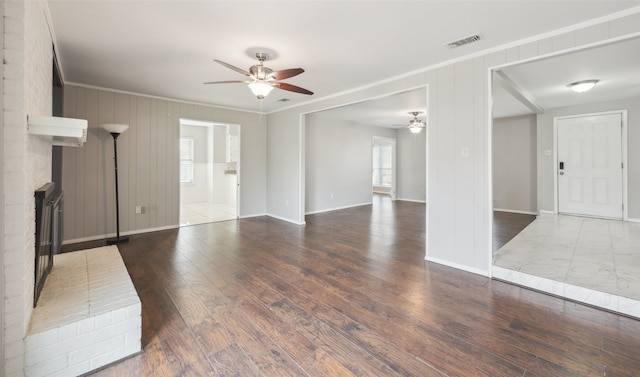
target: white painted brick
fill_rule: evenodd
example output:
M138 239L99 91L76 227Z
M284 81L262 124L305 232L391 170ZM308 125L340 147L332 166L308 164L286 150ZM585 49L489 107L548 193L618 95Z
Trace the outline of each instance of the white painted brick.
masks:
M107 312L99 315L94 318L96 328L100 329L101 328L108 327L113 323L112 319L112 315L111 312Z
M90 333L94 331L96 327L95 326L95 322L92 318L88 318L78 322L78 335L82 335Z
M114 336L119 335L123 335L126 333L134 330L141 327L140 322L133 318L131 319L108 327L100 328L93 332L88 335L97 341L103 339L107 339Z
M22 127L24 126L17 126L9 127L5 124L4 134L5 142L16 143L24 143L24 135L25 131ZM6 168L10 171L15 171L15 166L9 166L5 164ZM20 182L15 182L15 184L12 183L12 187L16 187L20 188ZM13 157L24 157L22 156L10 156Z
M138 351L130 352L125 349L121 348L110 353L105 353L101 354L94 358L90 360L91 369L96 369L124 358L137 352Z
M93 344L73 352L69 353L69 364L72 365L83 362L92 360L105 355L107 359L111 359L112 354L124 349L124 333Z
M5 376L15 377L24 375L24 355L19 356L10 358L8 356L5 360Z
M29 335L26 338L26 350L30 351L46 347L57 344L59 340L59 328L54 328L46 331L35 334Z
M94 369L140 351L141 347L141 319L140 315L141 303L120 256L115 247L111 247L95 258L89 257L90 253L76 252L59 255L54 258L54 267L42 293L42 297L32 319L32 329L45 327L41 323L33 324L34 321L44 321L45 326L59 327L59 340L56 345L33 350L27 353L27 366L36 363L46 364L47 360L67 355L70 361L68 367L53 375L73 376L86 373ZM89 315L89 307L93 305L88 297L95 296L94 290L98 291L99 300L102 306L94 310L109 309L109 311L90 318L80 319L72 325L68 324L56 326L51 318L69 320L69 314L85 311ZM103 294L102 283L114 288L110 303ZM92 268L102 271L108 271L109 278L103 274L90 273ZM86 299L79 301L75 299L78 294ZM124 280L124 283L112 280L116 278ZM102 279L94 278L101 275ZM42 307L47 311L41 312Z
M59 328L59 339L64 340L69 339L75 337L79 334L78 327L78 322L74 322L67 324Z
M8 302L13 300L6 300L5 311L6 309L5 318L5 327L8 328L14 326L20 326L20 328L23 328L23 324L21 306L17 305L16 306L16 302L11 302L11 307ZM23 296L18 299L23 300ZM24 337L24 331L22 335Z
M121 307L123 308L116 309L112 311L112 319L114 324L119 324L117 323L125 322L127 319L127 308L125 307Z
M20 87L18 79L19 80L23 77L24 73L24 69L22 66L14 65L7 65L4 71L5 80L9 80L14 79L17 81L13 83L13 85L16 89ZM5 50L4 55L4 59L9 62L13 60L18 60L22 58L22 53L17 51ZM18 110L22 110L22 108L18 107L13 107ZM12 83L8 82L7 84L11 85ZM11 89L11 86L8 88Z
M47 377L63 377L78 376L82 375L91 370L96 368L91 368L90 362L87 361L76 365L71 365L67 368L59 372L48 375Z
M25 98L13 95L5 95L4 98L4 104L5 108L10 109L20 109L24 108L24 103L25 105L24 99Z
M5 18L4 25L6 32L11 33L21 33L24 29L24 23L22 19L16 18Z
M4 262L4 266L9 267L16 267L22 263L24 258L21 254L22 253L11 252L9 253L5 253ZM10 290L14 290L19 288L6 288L10 286L9 285L8 283L5 289Z
M127 310L127 314L128 318L139 317L141 314L141 303L139 302L135 304L128 307Z
M7 112L5 108L4 116L4 120L5 124L26 124L27 120L26 116L22 110L18 111L8 111ZM19 153L23 153L20 151L15 151L10 148L14 145L5 145L5 153L8 154ZM10 88L11 83L5 82L5 90L7 87L8 83ZM18 83L13 83L18 87ZM26 141L26 136L25 139Z
M22 248L23 242L23 238L18 236L17 234L10 234L5 232L4 243L5 241L5 254L7 253L14 252L14 250L18 250Z
M139 327L127 332L125 335L125 348L129 350L133 350L137 351L141 350L141 341L142 331L141 327Z
M90 336L83 336L81 337L77 337L58 342L57 344L51 346L38 348L34 350L25 352L25 357L26 365L35 365L60 356L65 355L74 350L90 346L93 342Z
M10 358L18 356L22 356L24 351L24 341L21 339L9 342L6 343L5 353L5 357Z
M29 377L44 377L56 372L63 370L68 367L68 359L66 355L64 355L51 359L47 360L44 362L36 364L28 365L26 376Z
M6 327L4 333L5 339L22 339L24 332L21 326L15 325L17 326L14 326Z

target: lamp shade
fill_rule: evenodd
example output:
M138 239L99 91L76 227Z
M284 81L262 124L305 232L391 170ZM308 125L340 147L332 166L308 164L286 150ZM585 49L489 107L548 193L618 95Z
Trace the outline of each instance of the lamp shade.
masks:
M422 127L419 126L414 124L408 127L411 132L412 133L417 134L421 132Z
M258 80L254 82L253 82L248 85L250 89L253 93L258 99L262 99L266 96L273 90L273 86L270 85L266 83L262 80Z
M114 134L120 134L127 130L129 126L125 124L103 124L100 126L108 132Z

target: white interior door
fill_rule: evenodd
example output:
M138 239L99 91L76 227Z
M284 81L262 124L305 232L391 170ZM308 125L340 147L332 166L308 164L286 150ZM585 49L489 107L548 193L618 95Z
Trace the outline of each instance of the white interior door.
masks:
M622 133L622 114L601 114L581 117L559 119L557 123L558 189L558 213L584 215L598 217L619 219L623 218Z

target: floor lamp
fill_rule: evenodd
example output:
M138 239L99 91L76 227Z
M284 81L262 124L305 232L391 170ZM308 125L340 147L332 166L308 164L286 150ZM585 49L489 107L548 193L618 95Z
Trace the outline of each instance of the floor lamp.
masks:
M117 139L120 134L127 130L129 126L124 124L103 124L101 127L111 134L113 138L114 146L114 155L115 177L115 191L116 213L116 238L107 238L107 244L115 244L129 241L129 236L120 236L119 221L119 204L118 181L118 170L117 147Z

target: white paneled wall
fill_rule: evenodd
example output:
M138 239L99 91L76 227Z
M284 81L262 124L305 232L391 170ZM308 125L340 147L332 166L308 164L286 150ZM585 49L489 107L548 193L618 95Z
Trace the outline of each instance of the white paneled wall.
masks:
M537 205L536 122L536 114L494 119L493 124L493 208L496 210L537 214Z
M306 168L305 196L306 200L306 213L314 213L372 203L372 164L371 160L372 152L372 137L378 136L396 139L396 130L325 117L318 114L311 114L306 116L306 156L305 160Z
M261 114L222 109L71 85L65 85L65 116L87 119L89 123L87 141L82 148L63 148L63 187L65 198L64 238L65 242L100 238L115 232L115 211L113 151L113 138L99 126L104 123L125 123L131 127L118 138L119 195L120 205L120 229L124 234L175 227L179 225L179 177L178 142L180 133L179 119L184 118L221 123L239 124L242 135L241 141L242 163L240 217L265 214L266 190L266 129ZM135 206L147 206L146 214L135 214Z
M426 201L426 131L422 131L418 134L413 134L407 129L401 129L397 131L397 165L398 169L397 176L397 199L404 200L422 202Z

